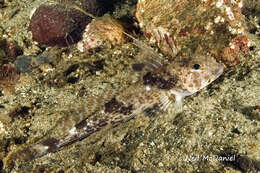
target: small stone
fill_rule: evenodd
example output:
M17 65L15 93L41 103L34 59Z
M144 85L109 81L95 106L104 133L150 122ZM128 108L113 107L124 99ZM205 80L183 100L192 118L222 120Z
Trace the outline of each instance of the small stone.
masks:
M18 58L17 59L14 63L14 66L22 73L26 73L31 72L33 68L31 64L33 57L31 56L22 56Z
M91 20L91 18L87 16L80 11L74 8L70 8L60 5L41 5L35 12L32 16L30 23L29 29L32 33L33 37L33 40L41 44L49 46L58 46L62 47L67 46L73 44L77 42L81 39L81 34L85 27Z
M38 67L40 68L42 72L46 73L54 70L54 68L49 64L42 64Z
M47 53L43 53L37 56L27 56L25 55L17 57L17 58L14 62L14 66L22 73L29 73L34 69L38 67L41 67L39 68L43 71L50 71L49 67L46 66L51 66L50 65L50 63L54 63L55 56L54 55L50 55ZM44 70L40 68L45 68L40 66L42 66L42 65L47 67Z

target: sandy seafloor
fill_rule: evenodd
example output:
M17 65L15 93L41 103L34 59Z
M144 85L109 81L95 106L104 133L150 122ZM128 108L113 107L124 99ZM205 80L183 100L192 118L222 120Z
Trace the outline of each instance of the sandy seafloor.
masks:
M119 89L129 86L135 77L132 72L130 64L134 62L139 49L130 42L112 49L105 49L92 54L85 55L81 53L73 46L64 49L48 48L44 51L44 55L50 58L55 65L44 64L29 73L22 73L20 80L15 86L15 91L5 91L0 97L0 172L24 173L29 172L71 172L75 173L88 172L98 173L103 172L133 172L138 173L145 172L149 173L156 172L164 173L169 172L209 172L222 173L255 172L260 171L260 112L259 108L260 102L260 37L256 35L247 33L254 46L245 57L241 58L241 63L225 71L222 76L207 87L194 95L184 99L183 111L176 115L169 115L165 112L160 112L152 116L140 115L129 121L112 128L106 128L81 141L76 142L63 148L59 151L20 165L15 165L13 169L7 170L4 164L9 154L24 146L37 140L48 133L51 128L58 127L58 122L64 115L76 113L72 110L84 104L84 99L93 94L100 95L111 89ZM24 50L24 55L36 55L42 52L38 45L32 42L30 34L27 30L29 23L30 11L45 1L35 0L6 1L8 7L0 9L0 39L6 38L17 41ZM119 16L129 12L127 2L118 3L114 16ZM217 159L205 159L227 154L234 156L237 160L231 163L222 162ZM75 64L79 64L78 69L65 76L63 72ZM104 63L103 69L98 65L98 61ZM43 71L47 68L53 71ZM79 79L70 83L74 79Z

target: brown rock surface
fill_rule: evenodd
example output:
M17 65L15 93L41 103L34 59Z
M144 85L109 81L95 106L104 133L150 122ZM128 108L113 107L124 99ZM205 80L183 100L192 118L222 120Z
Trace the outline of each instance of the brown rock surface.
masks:
M84 29L87 24L91 21L91 18L87 16L78 10L71 8L65 8L60 5L41 5L35 12L32 17L30 23L29 30L32 31L33 40L39 42L37 43L44 44L50 46L61 46L61 47L69 45L75 43L81 39L81 33Z

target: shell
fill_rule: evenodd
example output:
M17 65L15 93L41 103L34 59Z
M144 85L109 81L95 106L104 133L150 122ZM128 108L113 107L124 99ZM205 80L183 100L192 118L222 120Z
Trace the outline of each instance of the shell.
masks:
M191 55L199 51L203 50L211 54L219 60L228 64L232 64L238 59L240 55L247 51L247 45L248 41L245 35L244 29L245 23L244 17L241 12L241 9L243 5L241 0L192 0L139 0L137 5L136 16L140 27L152 44L157 44L157 45L163 53L174 57L178 54L183 51ZM239 48L235 51L237 52L236 57L229 54L224 53L224 50L235 48ZM242 41L238 43L236 38L240 38L243 37Z
M99 18L93 19L91 23L87 25L87 26L83 34L83 36L82 40L78 44L78 49L82 52L88 52L88 50L93 49L99 47L109 47L119 45L125 42L124 31L124 29L122 25L115 19L114 19L109 15L103 15L105 16Z

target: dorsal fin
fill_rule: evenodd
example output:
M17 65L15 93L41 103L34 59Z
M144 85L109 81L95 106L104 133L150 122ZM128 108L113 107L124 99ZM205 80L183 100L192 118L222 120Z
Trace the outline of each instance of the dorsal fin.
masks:
M143 56L145 56L145 58L142 58L143 63L144 65L144 69L147 71L153 71L159 68L161 68L166 61L166 59L165 59L159 54L149 46L143 42L137 39L131 35L126 32L123 32L125 35L133 40L133 44L135 45L142 50Z
M145 71L153 71L163 66L161 65L164 64L165 64L166 59L164 59L161 55L154 51L151 47L147 45L143 42L137 39L130 34L126 33L128 32L123 31L123 34L132 39L134 44L144 52L145 58L141 60L143 61L142 63L146 66L144 67ZM74 4L73 3L72 7L90 17L94 19L98 18L97 17L87 12L78 6Z

